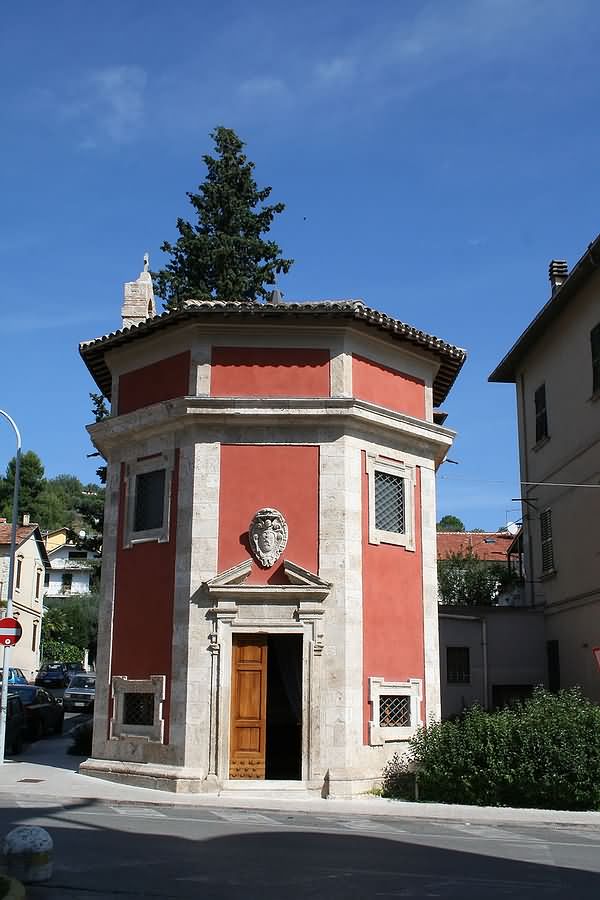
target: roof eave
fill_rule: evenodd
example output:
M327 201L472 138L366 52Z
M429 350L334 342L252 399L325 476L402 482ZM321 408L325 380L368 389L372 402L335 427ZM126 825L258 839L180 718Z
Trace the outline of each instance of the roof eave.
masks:
M509 351L490 375L488 381L494 383L515 383L518 366L523 357L539 338L550 324L561 312L578 290L600 265L600 233L594 241L590 244L565 281L550 298L526 328Z

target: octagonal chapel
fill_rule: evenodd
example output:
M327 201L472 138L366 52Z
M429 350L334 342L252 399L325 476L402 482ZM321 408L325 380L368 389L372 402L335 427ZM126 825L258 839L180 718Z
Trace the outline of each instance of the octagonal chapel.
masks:
M125 286L122 329L80 345L82 358L111 407L111 416L88 428L94 444L107 462L107 477L93 754L80 768L86 774L174 791L232 791L258 784L274 790L299 789L332 796L349 796L370 788L393 753L402 751L420 724L440 714L437 602L435 475L455 436L438 412L464 360L464 351L353 300L287 303L274 291L270 302L187 302L180 310L157 314L148 270L135 281Z

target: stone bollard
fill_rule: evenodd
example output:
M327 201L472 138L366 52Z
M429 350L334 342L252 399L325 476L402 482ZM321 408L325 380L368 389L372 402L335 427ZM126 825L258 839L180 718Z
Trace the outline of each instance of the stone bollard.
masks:
M5 836L2 848L6 866L6 871L9 877L15 878L24 883L30 883L47 881L52 877L53 861L53 842L51 837L45 829L35 826L17 826Z

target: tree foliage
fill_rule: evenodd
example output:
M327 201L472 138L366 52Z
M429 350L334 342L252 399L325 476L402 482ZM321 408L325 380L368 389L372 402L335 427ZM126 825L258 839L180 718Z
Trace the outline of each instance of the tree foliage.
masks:
M95 658L97 639L98 613L98 594L70 596L67 601L47 597L45 603L50 604L42 620L42 639L44 659L69 662L82 660L84 651L88 649L91 659ZM77 653L73 659L70 648L77 648ZM67 656L56 655L62 652L71 654Z
M263 236L270 230L274 217L285 208L283 203L264 205L271 193L271 187L258 188L253 175L254 165L243 152L244 143L233 130L218 126L211 134L215 145L215 156L205 155L203 159L207 169L206 177L196 193L187 192L197 220L194 225L182 218L177 219L178 240L173 244L165 240L160 249L172 257L164 268L153 274L155 290L169 310L179 308L185 300L239 300L252 301L268 295L267 286L274 285L277 274L288 272L294 260L281 257L281 249L273 240L264 240Z
M25 451L21 456L19 487L19 518L24 513L30 513L37 508L38 501L45 485L44 467L38 455L32 451ZM5 477L0 480L0 510L3 517L11 518L12 514L13 496L15 481L16 457L12 457L8 464Z
M464 532L465 528L464 523L457 517L453 515L444 515L437 524L437 531L444 532Z
M30 517L30 522L39 524L43 531L50 531L66 526L77 532L85 528L87 537L94 539L101 532L104 498L104 489L98 484L83 484L75 475L61 474L51 479L45 479L43 463L34 451L26 451L21 457L19 504L19 520L27 512ZM14 457L8 463L5 477L0 477L0 514L11 521L16 461ZM93 540L90 549L98 549L101 541Z
M501 592L513 586L518 580L517 576L501 563L479 559L471 547L466 550L448 554L446 558L438 560L438 590L441 603L452 605L492 605Z
M456 721L434 722L419 730L410 742L408 758L395 757L383 772L383 794L389 797L406 798L410 773L416 772L420 800L434 802L530 808L586 810L600 810L600 707L583 696L579 688L553 694L539 687L531 698L490 714L475 705Z

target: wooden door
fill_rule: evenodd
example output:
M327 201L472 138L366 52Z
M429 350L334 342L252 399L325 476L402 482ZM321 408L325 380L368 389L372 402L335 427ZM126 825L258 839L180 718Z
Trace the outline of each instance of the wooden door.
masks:
M259 636L248 637L234 637L232 667L231 727L230 744L230 778L246 778L265 779L266 742L267 664L267 638Z

